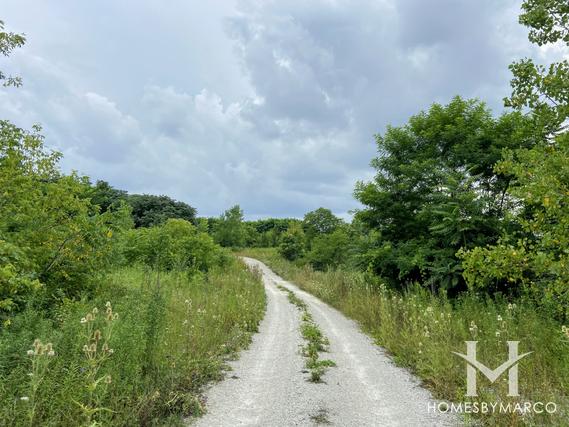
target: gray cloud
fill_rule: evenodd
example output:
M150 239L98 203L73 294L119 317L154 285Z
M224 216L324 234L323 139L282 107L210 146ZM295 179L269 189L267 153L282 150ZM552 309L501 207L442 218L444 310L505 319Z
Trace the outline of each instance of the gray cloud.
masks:
M431 2L415 0L355 0L200 2L176 0L166 4L157 0L85 3L66 0L48 5L38 0L23 0L7 4L2 17L12 29L28 32L29 44L3 65L25 77L24 89L0 91L0 115L26 127L36 122L44 124L48 144L65 153L63 165L130 191L167 194L196 206L202 215L216 215L232 204L240 203L248 216L301 216L308 210L325 205L341 215L358 206L351 196L355 180L370 178L369 160L376 154L372 134L383 131L387 123L399 124L434 101L445 102L456 94L485 99L494 109L501 110L501 97L508 95L508 63L523 55L536 55L525 39L525 30L517 24L517 0L438 0Z

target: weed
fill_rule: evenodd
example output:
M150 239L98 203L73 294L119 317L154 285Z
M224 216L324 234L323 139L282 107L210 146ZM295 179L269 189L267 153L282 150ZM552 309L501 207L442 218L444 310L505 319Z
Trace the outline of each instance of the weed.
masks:
M90 426L96 423L94 419L95 415L101 412L110 412L110 409L104 407L102 403L108 386L112 381L111 374L99 375L99 371L106 361L110 358L114 351L110 346L110 341L115 321L118 319L118 313L114 313L111 303L108 300L105 305L105 311L103 315L99 315L99 310L95 307L81 319L81 323L84 327L84 339L83 352L86 360L85 377L85 386L87 393L87 397L85 402L74 402L81 408L85 421L85 425Z
M475 415L479 421L487 425L533 426L538 425L569 425L569 328L561 326L546 314L538 311L531 301L509 301L499 297L492 299L474 294L467 294L452 300L442 295L434 295L421 287L409 287L406 292L396 292L389 289L376 277L362 273L342 270L316 271L307 266L300 266L282 259L273 249L249 249L247 255L265 262L278 274L358 321L364 331L391 354L397 364L410 368L434 394L436 398L458 402L463 401L466 391L465 363L452 355L451 351L464 352L466 340L479 340L477 359L488 366L498 366L508 358L506 340L520 341L520 351L534 352L520 363L519 384L521 397L509 399L514 402L534 401L555 402L559 409L554 415L538 414L531 415L507 414ZM507 378L491 384L483 378L479 379L479 401L493 401L507 397L508 385Z
M311 419L315 424L320 425L330 425L331 423L328 418L328 411L325 409L319 409L317 413L310 416Z
M319 352L326 352L329 344L328 340L321 331L309 312L307 304L302 299L298 298L294 292L281 285L276 285L279 289L287 293L288 300L297 307L302 313L300 331L306 343L302 348L302 353L306 360L305 365L310 373L310 381L315 383L322 382L322 377L328 367L337 366L332 360L319 360Z
M55 352L52 343L43 344L40 339L35 339L33 345L33 349L27 351L27 355L31 357L32 369L28 374L30 377L30 385L29 396L21 396L19 400L27 404L27 416L30 426L34 425L34 421L37 404L37 396L38 390L47 370L50 361L49 358L55 356Z
M159 304L156 299L157 272L145 267L136 266L118 269L107 276L90 299L66 300L55 310L54 320L32 307L12 317L10 327L0 329L0 424L13 426L42 425L74 426L90 423L116 426L180 424L183 417L196 416L204 412L205 403L201 393L205 383L223 378L225 362L249 343L251 335L256 332L265 309L264 289L258 276L248 271L242 263L234 261L203 274L190 276L184 272L160 272ZM51 346L39 342L26 354L34 337L50 337Z

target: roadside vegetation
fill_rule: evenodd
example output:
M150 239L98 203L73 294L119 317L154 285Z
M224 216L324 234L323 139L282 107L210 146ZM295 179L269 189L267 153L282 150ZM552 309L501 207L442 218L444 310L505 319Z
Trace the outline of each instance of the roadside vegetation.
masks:
M329 342L313 319L306 304L302 299L298 298L294 292L282 286L278 285L279 289L287 293L289 301L297 307L301 312L301 322L300 331L307 344L302 349L303 356L306 358L306 367L310 373L310 381L318 383L323 382L322 378L327 368L336 366L334 361L327 359L319 359L320 353L327 352Z
M227 250L220 247L199 225L193 208L164 196L130 196L101 182L92 185L87 177L62 173L59 167L60 154L46 149L39 127L26 131L7 121L0 122L0 426L183 425L183 417L201 414L205 409L201 394L204 384L222 378L225 362L248 344L264 313L265 295L259 276L251 272ZM0 49L4 55L25 42L22 36L4 32L0 22ZM21 84L21 80L0 74L0 79L14 86Z
M507 358L507 340L520 341L520 352L533 352L520 362L520 397L507 398L507 375L492 385L480 374L477 400L495 402L556 402L555 414L475 415L488 425L569 425L569 61L541 65L524 58L510 65L512 93L505 100L507 111L497 116L481 101L456 97L446 104L436 104L410 118L407 123L376 135L378 155L371 163L376 172L374 179L356 184L354 195L361 205L349 223L322 207L305 214L303 219L279 218L245 221L243 210L236 204L217 218L199 218L194 207L165 196L128 194L101 180L93 184L88 177L60 172L61 154L45 149L41 128L24 129L0 119L0 425L162 425L204 411L199 391L206 382L220 377L225 360L250 341L265 308L262 281L235 259L228 248L246 248L244 253L268 263L276 272L360 322L364 330L389 351L396 362L413 370L439 398L467 402L465 362L451 352L465 352L465 340L478 341L478 361L495 368ZM569 10L566 0L524 0L519 22L528 28L530 41L540 46L569 47ZM308 343L304 350L316 381L330 362L317 359L327 342L306 312L302 332ZM25 44L24 36L6 31L0 20L0 53L5 56ZM0 82L11 91L22 84L21 78L0 73Z
M182 425L182 416L200 415L205 409L200 393L205 383L221 379L225 362L248 343L264 312L264 292L259 280L237 261L229 260L226 266L213 268L208 274L189 276L187 271L158 271L142 265L114 269L102 280L93 294L74 301L65 300L44 310L38 300L11 318L11 325L3 329L0 338L0 401L1 425L165 425ZM46 351L37 351L33 344L36 339L50 345L53 355ZM107 319L111 308L112 322Z
M544 414L534 417L516 415L486 416L481 417L487 425L566 425L569 421L569 331L563 331L559 323L537 311L533 303L522 300L511 302L504 298L492 298L484 294L468 293L452 299L440 294L432 294L429 290L417 285L402 291L389 289L382 280L368 273L343 269L316 270L307 264L289 262L278 254L276 249L255 249L244 250L245 255L263 261L278 274L331 305L359 323L364 331L389 352L397 364L409 368L437 398L453 401L491 401L516 402L533 401L557 403L557 413L553 415ZM463 360L450 352L466 353L466 340L478 341L477 359L493 369L503 363L507 356L507 340L520 341L520 352L534 351L520 363L519 386L520 398L508 398L507 374L496 383L490 384L482 374L478 376L478 398L465 397L466 387L466 368Z
M264 249L254 244L243 253L266 262L277 273L357 320L365 331L390 352L396 362L411 369L438 398L456 402L555 402L556 413L471 414L486 425L569 425L569 191L569 64L566 59L543 67L526 58L512 64L512 93L504 102L511 109L496 118L481 101L456 98L446 105L436 104L414 116L403 126L389 127L384 134L376 136L378 155L371 163L377 172L373 181L357 183L354 196L363 205L348 224L323 207L306 214L301 222L291 221L275 245ZM466 352L466 341L477 341L477 359L493 369L508 359L507 340L519 341L520 352L533 352L520 362L519 397L508 397L508 379L506 374L493 384L478 374L478 397L466 397L466 363L452 352ZM530 28L529 39L540 46L555 43L569 46L569 9L564 1L524 0L520 22Z

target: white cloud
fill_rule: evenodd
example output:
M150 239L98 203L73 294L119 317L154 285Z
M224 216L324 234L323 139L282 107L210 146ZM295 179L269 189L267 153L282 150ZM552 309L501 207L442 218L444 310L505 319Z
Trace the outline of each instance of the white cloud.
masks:
M44 124L48 143L65 153L64 167L82 172L130 191L167 194L196 206L201 215L216 215L232 204L240 203L248 216L299 216L322 205L344 214L358 205L351 197L355 180L371 178L370 159L376 154L372 134L383 131L387 123L399 124L434 101L445 102L456 94L486 98L491 106L501 108L501 98L508 94L508 65L515 57L538 54L527 45L525 30L517 24L518 1L421 0L356 0L189 2L175 0L166 5L156 0L115 2L108 0L91 4L66 0L48 5L30 0L8 3L2 17L12 29L28 32L29 44L10 59L10 66L25 79L24 89L0 92L0 115L27 127L36 122ZM540 54L549 57L558 53L551 50ZM28 14L33 5L38 13Z

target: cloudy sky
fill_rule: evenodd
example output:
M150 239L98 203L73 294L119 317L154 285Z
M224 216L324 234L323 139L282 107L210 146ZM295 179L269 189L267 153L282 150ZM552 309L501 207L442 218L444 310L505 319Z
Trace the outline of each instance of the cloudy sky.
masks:
M93 2L70 0L2 0L1 17L9 30L27 34L27 46L0 62L0 69L21 75L25 81L22 89L0 89L0 115L28 128L33 122L42 124L48 145L65 153L61 167L111 182L116 187L139 193L165 194L196 206L200 215L216 215L238 202L249 218L272 216L300 216L322 205L342 215L359 206L352 196L354 182L374 176L368 163L376 153L373 134L383 132L387 124L400 124L433 102L446 102L455 94L483 99L499 114L509 83L508 63L523 56L547 57L550 52L533 50L526 38L526 30L516 22L521 0L293 0L266 1L214 0L100 0Z

